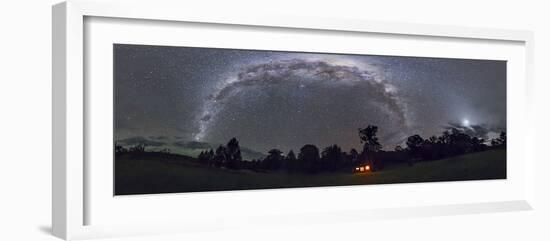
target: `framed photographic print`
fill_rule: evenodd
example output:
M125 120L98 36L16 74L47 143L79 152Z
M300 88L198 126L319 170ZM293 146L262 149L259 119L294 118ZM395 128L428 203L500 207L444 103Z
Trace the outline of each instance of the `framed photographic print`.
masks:
M530 126L530 77L532 65L532 33L524 31L485 29L333 19L313 19L272 16L212 16L179 3L137 3L81 1L69 1L53 7L53 104L54 141L53 154L53 228L55 236L70 239L194 231L227 227L252 220L254 225L287 225L291 223L410 217L531 209L535 159L530 149L534 138Z
M114 161L115 195L143 194L353 185L476 180L506 179L506 60L487 60L339 54L210 48L114 44Z

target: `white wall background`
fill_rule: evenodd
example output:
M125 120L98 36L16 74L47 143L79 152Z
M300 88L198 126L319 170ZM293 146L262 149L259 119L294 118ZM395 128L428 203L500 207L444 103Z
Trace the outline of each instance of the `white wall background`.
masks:
M550 8L545 1L462 0L458 1L418 0L385 0L367 1L363 0L313 1L284 0L270 1L249 1L234 0L214 2L204 0L202 4L215 14L242 13L261 10L290 15L337 17L483 27L525 29L535 31L535 68L537 108L537 127L539 131L537 147L539 161L537 177L537 199L535 211L525 212L454 216L325 225L304 225L292 228L256 230L228 230L211 233L198 233L186 235L154 237L126 238L115 240L274 240L291 239L342 240L346 239L409 240L550 240L549 226L550 222L550 177L544 170L550 169L550 158L546 158L543 152L549 144L550 131L546 124L550 123L549 107L550 75L548 71L550 52ZM59 2L50 0L22 0L3 2L0 8L0 153L0 240L58 240L50 235L51 201L51 5Z

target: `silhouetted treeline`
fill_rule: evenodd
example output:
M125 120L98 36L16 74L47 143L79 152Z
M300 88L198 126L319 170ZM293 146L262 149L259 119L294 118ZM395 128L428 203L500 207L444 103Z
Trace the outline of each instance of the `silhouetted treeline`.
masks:
M326 171L336 171L346 169L358 163L358 152L353 148L349 153L343 152L339 146L333 145L320 150L314 145L308 144L303 146L296 155L292 149L285 155L280 149L271 149L266 157L262 159L254 159L246 162L239 157L234 159L230 154L233 150L228 148L230 143L236 143L235 147L238 149L238 141L234 138L230 140L227 146L220 145L215 151L213 149L201 152L197 158L203 164L214 167L222 167L232 169L248 169L256 171L278 171L297 172L314 173Z
M150 151L146 151L146 145L144 144L138 144L134 146L128 148L122 147L124 146L118 145L115 141L115 154L117 155L127 153L133 154L146 153L150 153ZM154 153L171 153L171 150L167 148L165 148L163 149Z
M346 171L353 170L356 166L366 164L370 165L373 171L383 169L386 165L398 163L407 163L411 165L420 161L426 161L437 160L468 153L484 151L490 149L506 147L506 133L502 132L499 137L490 141L490 146L485 139L470 136L455 127L445 131L439 136L432 136L426 139L418 135L413 135L407 138L404 147L396 146L393 151L384 151L377 138L378 126L370 125L365 128L358 129L358 136L363 148L359 151L353 148L347 152L342 150L340 146L335 144L321 149L311 144L307 144L300 148L296 154L292 149L285 155L280 149L271 149L266 157L262 159L243 160L238 140L234 137L225 145L220 145L216 149L204 150L198 155L197 160L201 165L205 165L213 168L242 169L264 172L282 171L287 172L312 173ZM116 144L114 153L132 153L137 154L146 152L144 145L138 145L127 149ZM159 153L170 153L169 149L164 149Z
M406 147L397 146L394 151L400 153L406 153L407 157L407 161L411 164L418 161L424 161L435 160L476 152L484 151L489 149L502 148L506 148L506 133L502 131L499 137L490 141L491 145L486 145L487 141L481 138L469 136L459 129L453 128L445 131L439 136L432 136L426 139L424 139L418 135L414 135L407 138Z

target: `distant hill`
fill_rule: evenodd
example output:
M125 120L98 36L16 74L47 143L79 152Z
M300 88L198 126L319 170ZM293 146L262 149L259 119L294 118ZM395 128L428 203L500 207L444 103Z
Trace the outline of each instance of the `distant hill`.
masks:
M181 138L177 137L155 136L146 137L142 136L138 136L117 140L117 144L127 148L140 144L145 145L147 150L154 151L159 151L167 148L172 153L196 157L204 150L215 149L221 144L203 142L182 140ZM243 159L248 160L264 158L266 155L262 153L246 147L241 146L241 152Z

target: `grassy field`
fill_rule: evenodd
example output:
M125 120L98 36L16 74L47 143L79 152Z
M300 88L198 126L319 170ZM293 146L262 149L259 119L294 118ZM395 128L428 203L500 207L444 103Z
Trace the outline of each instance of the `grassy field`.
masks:
M403 183L424 182L469 180L502 179L506 178L506 150L490 150L441 160L426 162L421 162L411 166L403 164L377 172L365 173L338 173L310 174L262 173L250 171L244 171L210 168L189 162L175 163L161 162L153 160L143 160L117 159L115 167L115 195L208 191L236 190L279 188L326 186Z

